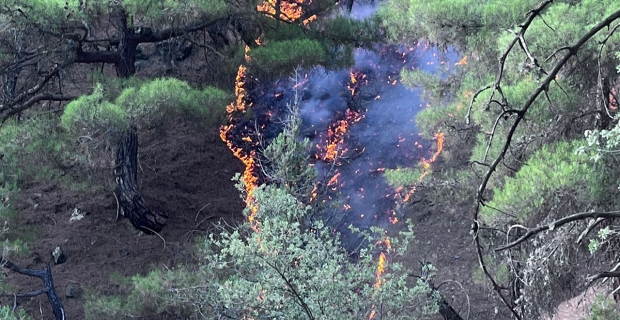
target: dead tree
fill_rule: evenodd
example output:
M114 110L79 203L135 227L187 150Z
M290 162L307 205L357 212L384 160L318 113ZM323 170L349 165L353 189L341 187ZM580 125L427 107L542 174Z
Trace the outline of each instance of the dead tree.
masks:
M117 185L115 195L118 201L118 206L119 214L128 218L135 228L149 234L161 231L167 220L167 214L162 210L155 210L148 207L138 188L137 177L137 165L138 141L136 129L133 125L119 141L116 160L115 173Z
M15 298L20 297L33 297L45 293L52 308L56 320L65 320L66 318L64 308L60 299L56 293L53 282L50 265L48 263L43 269L39 270L28 269L20 267L8 261L4 261L4 267L12 271L22 274L41 278L44 284L43 289L27 293L15 294Z

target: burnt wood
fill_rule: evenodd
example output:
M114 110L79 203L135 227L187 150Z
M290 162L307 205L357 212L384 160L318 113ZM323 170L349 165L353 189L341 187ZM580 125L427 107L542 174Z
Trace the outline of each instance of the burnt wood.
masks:
M65 320L66 318L65 311L62 302L56 293L53 282L50 265L46 265L43 269L39 270L29 269L23 268L16 265L9 261L4 261L4 267L12 271L22 274L41 278L44 285L43 289L27 293L19 294L15 294L15 297L31 297L45 293L52 308L56 320Z
M137 166L138 140L136 128L132 127L119 141L116 160L115 173L117 185L115 192L120 208L120 212L123 216L128 218L135 228L149 234L161 231L165 224L168 216L166 212L162 210L154 210L148 206L138 187L137 172Z

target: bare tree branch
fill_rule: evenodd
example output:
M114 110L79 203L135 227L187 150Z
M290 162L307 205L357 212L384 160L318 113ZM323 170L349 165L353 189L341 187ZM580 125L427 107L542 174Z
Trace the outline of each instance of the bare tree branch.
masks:
M509 249L518 245L522 243L531 237L543 231L548 230L553 230L564 225L575 221L582 220L590 218L620 218L620 211L614 211L610 212L584 212L571 215L554 221L545 225L539 226L535 228L530 228L524 227L527 231L526 233L516 240L507 244L493 250L497 252L504 250Z
M17 107L5 110L0 110L0 114L6 111L6 113L1 115L0 118L1 118L0 122L3 123L7 120L12 116L24 111L29 108L36 103L42 101L70 101L79 97L74 95L52 94L43 93L34 96L29 99L19 106Z
M484 194L490 179L497 167L503 160L509 148L516 130L527 112L541 93L547 91L551 83L570 58L576 55L580 48L602 29L608 26L614 21L620 17L620 10L615 12L590 29L587 33L580 38L571 46L567 48L568 52L555 65L544 80L532 94L528 98L521 109L517 112L517 116L507 134L505 143L497 158L491 163L485 176L478 189L476 199L476 206L473 213L474 229L474 239L479 263L484 274L490 281L494 289L499 295L502 301L510 310L517 320L521 318L511 305L505 296L501 293L501 288L489 272L482 253L482 248L478 232L479 226L479 215L481 206L484 205ZM529 12L526 21L521 26L519 34L523 35L535 17L539 15L553 0L547 0L540 3L536 8ZM495 88L498 88L502 80L504 68L504 63L509 53L519 39L517 35L500 58L500 69L495 84Z

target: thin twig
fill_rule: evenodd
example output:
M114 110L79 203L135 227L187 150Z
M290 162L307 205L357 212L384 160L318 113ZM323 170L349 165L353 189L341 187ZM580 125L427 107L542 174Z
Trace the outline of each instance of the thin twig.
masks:
M159 237L163 242L163 247L162 251L165 250L166 246L166 242L164 238L158 233L151 229L145 226L141 226L141 228L145 229L151 232Z
M195 223L197 220L198 216L202 210L206 208L207 206L211 205L211 203L207 203L209 204L204 205L197 213L195 217Z
M116 212L116 216L115 221L119 221L118 220L120 213L121 208L120 205L119 200L115 192L113 192L114 197L116 201L117 208Z

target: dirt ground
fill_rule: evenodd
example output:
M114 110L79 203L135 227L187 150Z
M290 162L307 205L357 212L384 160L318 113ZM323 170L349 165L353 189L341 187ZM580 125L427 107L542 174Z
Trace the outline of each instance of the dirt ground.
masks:
M118 293L118 285L110 280L111 275L130 276L138 273L143 274L154 268L171 268L191 255L194 237L202 235L211 223L220 219L232 220L241 219L243 203L231 179L235 173L241 171L244 166L232 154L220 139L216 129L196 133L195 129L181 126L161 140L156 134L149 132L139 134L139 160L143 171L138 173L138 181L145 196L165 203L170 215L167 225L160 234L166 242L154 235L149 236L135 230L126 218L116 222L116 202L111 191L91 196L85 196L81 193L62 190L57 184L40 182L23 188L18 211L21 219L36 236L36 242L30 244L28 255L12 259L14 263L27 268L40 269L47 263L51 265L55 287L66 308L67 319L84 319L85 290L93 289L108 294ZM54 319L52 311L45 295L30 298L17 298L17 305L36 319ZM43 283L39 279L18 274L5 270L7 283L19 293L29 292L41 289ZM65 263L55 265L50 252L59 245L69 258ZM70 217L75 207L86 213L82 220L70 222ZM2 305L14 305L13 297L1 297ZM70 287L74 288L74 298L65 297Z
M410 247L408 254L405 258L414 275L420 273L421 262L430 262L436 267L437 273L432 282L440 291L448 303L465 319L475 320L498 319L509 319L507 310L501 307L501 303L489 287L485 283L473 278L474 271L479 267L477 257L471 234L471 216L473 208L473 194L469 196L462 194L447 194L437 198L429 189L421 188L412 197L413 204L405 209L404 220L411 219L414 225L416 244ZM454 143L452 139L447 139L444 145L444 153L451 153L450 160L440 157L432 166L433 171L440 171L453 168L459 168L467 164L463 159L468 159L467 148L462 148L462 143L466 143L467 138L462 138L458 144ZM439 314L432 319L443 319ZM496 306L500 306L496 311Z

